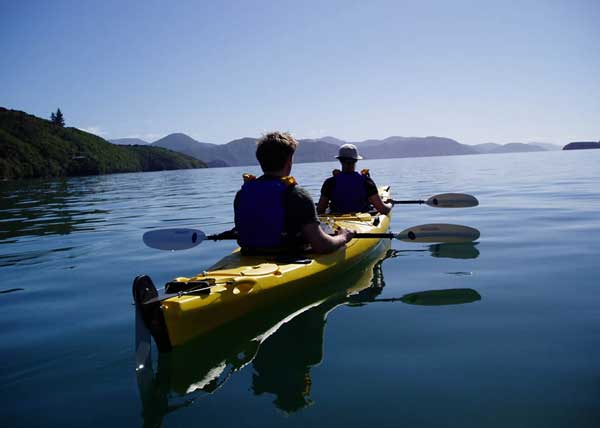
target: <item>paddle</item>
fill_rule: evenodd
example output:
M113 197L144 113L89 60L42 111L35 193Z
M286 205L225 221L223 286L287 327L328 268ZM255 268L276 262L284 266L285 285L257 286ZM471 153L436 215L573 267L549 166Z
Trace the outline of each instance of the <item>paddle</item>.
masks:
M199 230L183 228L174 228L170 229L165 229L146 232L143 236L143 241L148 247L164 250L182 250L191 248L199 244L206 239L205 233Z
M193 248L205 240L233 240L237 238L234 232L229 231L214 235L207 235L201 230L186 228L173 228L169 229L161 229L144 233L143 238L143 242L149 247L162 250L183 250Z
M470 227L450 224L426 224L408 228L399 233L357 233L354 238L361 239L398 239L406 242L427 243L455 243L472 242L479 238L480 234L478 230ZM200 230L185 228L174 228L146 232L143 236L144 243L149 247L162 250L182 250L195 247L204 240L227 240L236 239L234 232L226 232L215 235L207 235Z
M385 201L394 205L401 204L427 204L428 206L440 208L460 208L473 207L479 204L477 199L472 195L457 193L447 193L443 194L435 195L426 200L408 200L402 201L389 199Z

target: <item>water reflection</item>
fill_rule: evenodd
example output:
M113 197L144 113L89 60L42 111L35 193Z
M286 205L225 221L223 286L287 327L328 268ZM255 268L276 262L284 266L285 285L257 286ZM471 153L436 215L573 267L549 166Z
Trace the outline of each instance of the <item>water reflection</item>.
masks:
M431 306L451 305L471 303L482 299L479 293L472 289L464 288L460 288L458 289L432 290L411 293L404 296L399 299L403 302L409 304Z
M254 395L273 394L273 404L284 413L294 413L314 403L311 397L311 369L323 360L323 339L327 314L340 305L360 306L376 302L398 301L410 304L437 305L468 303L482 298L472 289L434 290L411 293L398 298L378 299L385 286L382 265L388 259L398 257L403 251L389 249L389 242L383 242L373 258L347 272L335 281L329 281L297 300L248 316L237 322L229 324L183 347L159 355L155 373L149 359L137 373L145 426L160 426L165 415L216 391L223 386L232 375L250 364L253 369L251 390ZM479 254L472 245L470 251L466 248L430 246L426 251L430 251L432 256L464 258L467 253L475 257Z
M477 243L465 243L463 244L438 244L430 245L427 249L407 250L389 249L384 258L378 261L373 268L373 274L370 286L356 294L349 296L348 304L358 306L374 302L401 302L409 304L431 306L437 306L470 303L481 299L480 295L474 290L465 288L440 290L429 290L410 293L401 297L380 299L376 298L382 293L385 283L382 268L382 264L386 259L398 257L413 252L429 252L432 257L460 259L478 258L479 252L476 248Z
M479 244L477 242L473 243L453 244L437 244L429 246L429 251L433 257L460 259L474 259L478 257L480 253L476 247Z
M71 233L75 230L94 230L94 223L102 223L109 210L94 208L94 201L87 200L88 195L96 197L103 191L95 185L95 179L87 179L74 180L66 180L19 182L18 185L14 183L3 183L0 189L0 223L2 227L0 231L0 243L16 242L15 238L27 236L62 235Z
M396 257L401 255L404 253L425 252L429 252L432 257L442 258L463 259L474 259L478 257L480 253L476 247L479 243L477 242L471 242L469 243L437 244L430 245L425 249L397 250L393 250L389 257Z
M215 182L218 178L208 175L203 170L123 174L48 180L35 180L12 182L0 182L0 268L18 265L31 265L63 259L73 256L77 258L90 253L91 247L102 240L118 238L135 229L154 227L162 222L167 222L173 227L180 225L188 228L191 224L200 224L204 227L219 229L230 226L231 199L222 199L227 192ZM206 179L213 180L210 187ZM107 258L114 257L112 252Z
M253 362L252 390L256 396L265 393L274 394L276 398L273 402L279 409L287 413L292 413L312 404L310 396L312 382L310 372L311 367L318 365L323 360L323 336L327 312L335 307L338 303L333 301L329 301L302 313L289 322L282 325L277 332L264 341Z

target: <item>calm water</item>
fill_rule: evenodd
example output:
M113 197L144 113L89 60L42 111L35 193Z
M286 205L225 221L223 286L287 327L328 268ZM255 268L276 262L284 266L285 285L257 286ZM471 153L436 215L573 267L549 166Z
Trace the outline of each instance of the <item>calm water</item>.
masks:
M130 289L133 276L147 272L159 286L176 276L199 273L234 248L234 242L206 242L192 250L169 253L145 248L140 237L146 230L175 226L194 227L216 233L231 227L233 195L240 185L242 172L258 173L258 168L233 168L116 175L0 185L0 419L2 426L208 426L402 426L595 427L600 425L600 165L600 150L364 161L378 184L391 184L395 198L414 199L451 191L477 195L481 206L467 209L436 209L423 206L396 207L391 230L424 223L449 222L477 227L483 235L475 246L434 246L393 242L387 259L355 268L316 294L261 314L166 356L153 351L153 367L136 375L134 354L135 318ZM321 183L336 163L294 165L294 176L317 198ZM408 303L410 299L388 301L414 292L462 289ZM372 283L374 287L348 298L345 289L360 289Z

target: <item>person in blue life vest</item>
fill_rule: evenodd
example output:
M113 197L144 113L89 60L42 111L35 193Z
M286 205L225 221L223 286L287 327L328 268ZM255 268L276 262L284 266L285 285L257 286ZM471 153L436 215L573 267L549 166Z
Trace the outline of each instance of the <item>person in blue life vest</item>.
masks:
M238 242L244 254L277 253L297 252L309 245L312 251L319 253L331 252L343 246L353 238L354 232L344 229L339 230L335 235L328 235L320 227L313 200L307 191L300 187L290 175L293 163L293 156L298 143L289 133L273 132L262 137L257 143L256 156L264 174L258 178L244 173L244 184L236 194L234 202L235 226Z
M345 144L340 147L337 158L341 164L341 170L333 170L333 176L327 179L322 185L321 194L317 207L318 214L324 214L329 206L331 212L340 214L362 212L368 212L372 205L380 214L387 214L392 210L392 205L383 201L380 196L376 185L369 175L369 171L365 169L359 173L355 170L357 161L362 159L355 145L351 144Z

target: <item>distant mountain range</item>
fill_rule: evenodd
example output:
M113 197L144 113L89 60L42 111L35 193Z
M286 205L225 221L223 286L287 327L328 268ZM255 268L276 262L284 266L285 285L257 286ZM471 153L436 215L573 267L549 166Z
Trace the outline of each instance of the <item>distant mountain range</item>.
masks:
M530 142L532 143L528 143L528 144L540 147L549 151L557 151L561 150L561 146L556 144L535 142Z
M373 139L361 141L350 142L358 147L361 154L365 159L398 158L413 157L442 156L474 154L487 154L521 152L531 152L553 150L561 150L560 146L547 143L514 143L504 144L490 143L475 145L466 145L449 138L431 136L427 137L407 137L393 136L381 140ZM182 153L204 161L211 167L253 165L257 162L255 156L256 138L247 137L235 140L225 144L215 144L198 141L183 133L172 133L150 144L152 146L158 146ZM339 146L348 142L331 136L327 136L317 139L307 139L299 140L299 146L295 156L295 163L328 161L333 160L338 152ZM110 140L116 144L148 144L144 140L133 138Z

